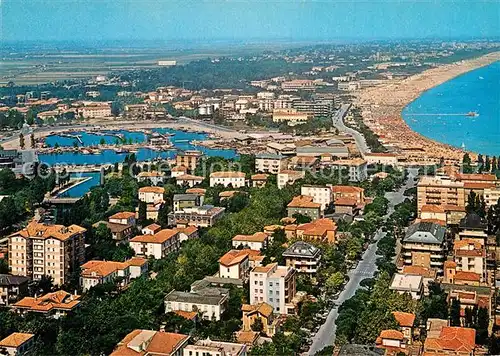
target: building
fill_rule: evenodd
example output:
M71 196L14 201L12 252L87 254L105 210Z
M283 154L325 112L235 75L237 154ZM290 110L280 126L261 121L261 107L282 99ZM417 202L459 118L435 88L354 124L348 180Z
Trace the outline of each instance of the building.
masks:
M177 185L182 186L193 187L198 184L201 184L203 180L203 177L192 175L185 174L180 176L176 177L176 181Z
M213 187L217 185L222 185L226 187L240 188L246 185L245 172L220 171L222 172L214 172L210 174L210 187Z
M184 210L176 212L172 212L168 214L168 224L171 225L184 226L209 227L214 225L224 214L226 208L220 207L216 207L212 205L202 205L202 206L190 208L185 208Z
M294 215L298 214L310 217L313 220L319 219L321 216L321 204L313 201L314 197L301 195L293 198L291 202L287 206L287 217L294 217Z
M111 110L111 106L109 105L95 105L91 106L84 106L78 110L79 114L80 114L85 118L102 118L111 117L112 115Z
M252 235L237 235L233 237L232 242L232 246L236 248L241 247L239 246L250 248L251 250L260 251L265 248L266 248L269 242L269 235L263 232L257 232Z
M273 337L277 330L278 319L273 317L273 307L267 303L263 302L255 305L247 304L243 304L241 308L243 313L242 320L242 331L249 332L247 331L252 331L252 326L259 318L263 326L262 333L269 337Z
M120 280L119 284L122 288L129 284L131 280L147 274L148 268L148 263L146 259L135 257L123 262L92 260L87 262L81 266L80 283L84 292L99 284L110 283L116 283Z
M365 160L357 158L359 159L350 159L338 160L331 163L331 165L340 169L344 168L348 169L349 181L356 182L360 182L365 180L368 178L367 167L367 163Z
M197 355L216 356L247 356L247 345L238 343L215 341L208 339L205 340L199 340L194 344L187 345L184 349L183 356L193 356Z
M442 273L445 257L445 239L446 229L442 226L438 224L430 222L419 222L413 224L408 228L402 243L402 257L404 265L420 266L435 269L438 273Z
M366 160L368 165L375 165L373 164L385 165L396 166L398 163L398 157L396 154L392 153L365 153L363 156L364 160Z
M13 303L17 302L18 300L28 294L28 286L29 278L22 276L17 276L6 274L0 274L0 306L8 306Z
M143 256L147 258L152 257L156 259L161 259L166 257L171 253L176 252L180 246L180 239L179 234L176 230L164 229L152 234L139 235L133 238L128 242L130 246L138 256Z
M269 175L267 174L262 173L258 174L255 174L251 176L252 187L257 188L259 188L265 186L269 177Z
M283 169L286 168L286 157L280 154L262 153L255 156L255 170L258 172L277 174Z
M62 290L35 297L25 297L16 303L12 305L12 309L17 312L22 313L28 312L41 313L57 319L76 309L80 304L81 295L71 294Z
M296 148L296 152L297 156L301 156L318 157L318 158L325 157L325 155L329 155L333 158L347 158L349 155L349 151L347 147L342 143L341 145L323 146L317 146L309 145L298 147ZM331 165L335 162L331 161L327 163Z
M301 195L305 196L309 196L313 197L313 202L321 204L321 210L323 211L327 209L333 202L333 193L331 187L323 186L305 185L301 185Z
M413 331L416 315L412 313L403 312L397 311L392 312L392 313L401 330L401 331L406 339L411 343L413 338Z
M485 203L487 208L491 208L493 206L497 204L500 198L500 187L493 187L491 188L485 188L484 191L484 197Z
M475 354L476 344L475 345L476 330L471 328L443 326L440 330L438 335L428 335L424 343L424 354L435 355L469 355L471 356Z
M304 112L299 112L295 109L274 109L272 118L273 122L280 123L285 123L290 126L294 126L300 124L302 124L312 119L313 115L312 113Z
M173 199L173 204L174 212L182 211L187 208L191 208L201 206L203 201L203 197L197 194L174 194Z
M303 241L297 241L285 250L282 255L285 259L287 267L293 267L298 273L302 273L312 275L316 274L318 268L320 264L321 254L321 250L313 245Z
M159 185L164 183L166 179L166 175L164 173L156 171L152 171L148 172L140 172L137 176L138 183L139 182L150 182L150 184L155 185Z
M335 109L333 98L332 100L313 100L309 101L301 100L294 100L291 106L299 112L312 113L316 117L330 117L333 113Z
M407 275L415 275L422 276L423 280L424 288L424 295L428 295L429 293L429 284L430 282L434 282L436 279L436 271L432 269L420 266L404 266L402 270L402 274ZM446 261L445 263L445 269L446 267Z
M295 80L285 81L281 83L281 86L282 90L286 92L291 91L297 91L302 90L307 91L311 91L315 90L314 80L309 80L297 79Z
M125 225L135 226L136 222L135 213L131 212L119 212L112 215L107 220L111 223Z
M337 87L338 90L341 91L355 91L359 89L359 83L357 82L338 82Z
M446 222L447 220L447 214L443 205L424 205L421 209L420 214L420 218L423 220L437 220Z
M176 178L180 176L186 175L188 171L188 168L185 166L180 165L182 166L175 166L171 168L171 176L172 178Z
M390 289L398 292L401 294L408 293L412 298L417 300L421 298L423 294L424 288L423 281L423 277L418 275L406 275L398 273L395 273L391 282Z
M116 346L114 350L109 356L152 356L156 355L169 356L182 356L184 348L188 345L189 335L158 331L135 329L125 336Z
M285 226L285 233L288 240L292 240L299 239L306 241L311 241L332 244L336 242L336 233L337 227L336 223L332 220L327 218L318 219L308 223L297 225L293 224Z
M341 214L356 215L358 212L359 208L357 204L355 199L349 198L337 198L334 202L335 210L334 210L336 214Z
M34 169L39 160L36 150L5 150L0 148L0 169L8 169L12 170L15 174L21 174L30 176L34 173Z
M198 228L194 226L187 226L185 227L178 227L174 229L174 230L178 232L179 236L179 239L181 243L188 240L195 239L199 237Z
M465 191L463 182L455 181L451 180L449 177L443 176L437 176L433 177L427 176L422 176L417 185L417 208L419 216L422 208L425 205L447 205L461 207L465 207Z
M377 338L375 343L377 348L386 349L386 355L393 354L406 354L405 352L408 346L408 340L401 331L390 329L385 329L387 330L382 330L380 334Z
M12 234L8 238L9 242L9 267L13 275L25 276L37 281L43 276L52 276L54 285L61 285L65 283L69 280L71 273L79 270L79 266L84 262L85 254L85 246L84 235L86 231L83 227L76 225L72 225L68 227L61 225L48 225L41 223L32 221L24 229Z
M187 312L194 311L202 315L202 319L220 321L222 315L226 309L229 292L229 289L219 288L213 288L207 287L196 291L186 292L176 291L174 290L167 294L165 298L165 311L166 313L178 310L189 311Z
M480 242L470 239L464 239L459 241L454 241L454 261L456 262L458 271L473 272L480 276L480 281L483 282L486 280L486 249Z
M19 356L28 355L34 347L35 343L35 335L28 333L23 333L15 332L0 341L0 352L2 352L2 355L13 356Z
M302 171L287 170L283 170L278 173L277 180L277 185L279 189L283 189L287 184L293 185L297 180L305 178L304 177L306 172Z
M202 152L193 150L189 150L182 152L178 152L177 156L176 157L176 165L178 166L182 166L187 167L192 173L195 170L202 157Z
M364 205L365 203L364 189L359 187L351 186L347 186L337 185L332 187L333 196L335 200L342 198L354 199L357 205Z
M487 239L487 232L488 226L486 220L482 218L476 213L468 213L464 218L460 220L458 227L458 239L462 240L467 239L476 241L482 244L483 246L486 245Z
M293 314L295 310L295 306L291 303L296 293L296 272L294 268L290 267L280 266L276 263L272 263L265 266L253 268L250 273L250 304L255 305L265 302L273 307L275 312L279 314Z
M250 263L249 259L250 251L254 250L244 249L246 250L230 250L219 259L219 278L228 278L246 280L250 269Z
M162 187L148 186L147 187L143 187L138 189L139 200L148 204L152 204L160 202L164 202L163 196L165 191L166 190Z

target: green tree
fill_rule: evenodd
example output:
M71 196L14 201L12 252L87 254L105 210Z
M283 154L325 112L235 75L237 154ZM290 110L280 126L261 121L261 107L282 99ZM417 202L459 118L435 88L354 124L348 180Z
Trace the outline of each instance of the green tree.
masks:
M139 202L138 217L138 221L140 222L144 222L147 218L147 205L145 202L141 201Z
M35 141L34 134L31 134L30 137L30 146L33 150L35 147Z
M20 133L19 136L19 145L21 149L24 149L25 147L25 139L23 133Z
M264 327L264 325L260 317L256 318L255 317L254 321L251 326L252 331L258 332L260 333L263 331Z
M105 139L103 138L101 138L100 141L99 145L100 144L101 145L105 145L106 143Z
M462 167L463 173L473 173L473 168L471 164L471 159L468 153L465 153L463 157L462 163Z
M344 277L343 273L339 272L335 272L329 277L328 278L325 285L328 291L333 292L337 291L342 285L344 282L345 277Z
M453 326L461 326L460 313L460 303L458 299L454 298L452 301L450 308L450 325Z
M168 226L168 214L170 210L168 205L166 204L162 204L158 212L158 224L165 228Z

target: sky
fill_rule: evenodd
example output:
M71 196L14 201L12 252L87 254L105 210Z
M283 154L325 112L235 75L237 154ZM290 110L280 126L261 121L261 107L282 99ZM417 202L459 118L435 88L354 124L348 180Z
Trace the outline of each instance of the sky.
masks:
M77 41L134 40L253 40L319 40L324 41L417 38L488 38L500 36L500 1L452 0L322 0L169 0L0 0L1 22L1 38L5 41L46 40Z

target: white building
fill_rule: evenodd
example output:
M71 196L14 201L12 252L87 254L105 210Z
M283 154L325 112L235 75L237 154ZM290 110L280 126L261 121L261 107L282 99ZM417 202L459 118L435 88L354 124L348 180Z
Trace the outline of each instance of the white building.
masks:
M176 177L176 181L177 185L181 186L185 185L189 187L193 187L198 184L201 184L203 180L203 177L193 175L185 174Z
M294 268L290 267L280 266L276 263L271 263L266 266L253 268L250 273L250 282L249 286L250 292L250 303L254 305L265 302L273 306L275 312L281 314L289 314L294 313L295 308L291 302L296 293L296 272Z
M376 164L381 164L394 166L397 165L398 161L398 157L396 154L392 153L365 153L364 155L364 159L366 160L369 165Z
M148 204L151 204L163 201L164 189L163 187L159 187L149 186L150 187L145 187L139 188L138 194L139 196L139 200Z
M232 246L236 248L241 247L247 247L253 250L259 251L268 246L269 240L269 235L263 232L258 232L251 235L237 235L233 237L232 242Z
M153 234L141 235L132 238L129 242L130 247L134 250L135 254L139 256L149 257L152 256L156 259L161 259L178 250L180 246L180 239L177 231L169 229L164 229Z
M286 158L279 154L265 153L255 155L255 169L257 172L261 172L274 174L278 174L282 169L286 167Z
M292 184L296 181L305 177L305 173L304 171L284 170L283 170L278 173L277 180L277 185L279 189L283 189L287 184Z
M247 356L247 345L245 344L217 341L207 339L205 340L199 340L194 344L188 345L184 348L183 352L183 356L226 356Z
M79 109L79 113L85 118L103 118L112 116L111 113L111 107L108 105L96 105L92 106L85 106Z
M391 282L390 289L396 291L401 294L407 293L411 295L412 299L419 300L423 294L424 288L423 277L419 275L408 275L397 273L395 273Z
M309 196L313 197L313 202L321 204L321 210L323 211L330 206L333 201L333 193L331 187L324 186L303 185L301 188L301 195L305 196Z
M201 314L203 319L219 321L226 308L228 298L229 290L222 288L210 288L209 287L193 292L184 292L172 290L165 298L165 311L166 313L180 310L190 312L195 311Z
M219 259L219 278L228 278L239 279L243 280L247 278L250 267L249 257L249 253L244 250L230 250Z
M0 351L2 351L2 355L11 356L21 356L30 354L31 351L35 345L35 334L23 333L15 332L0 341Z
M495 187L491 188L485 188L484 191L484 197L485 203L487 208L490 208L492 206L497 204L499 199L500 199L500 187Z
M332 162L332 166L337 166L339 169L344 168L348 169L349 181L358 182L364 181L368 178L367 167L367 163L365 160L357 158L359 159L353 159L339 160Z
M108 218L108 222L123 225L135 225L136 223L135 213L131 212L119 212L115 214L114 214Z
M210 174L210 188L220 184L225 187L232 186L233 188L237 188L244 187L246 184L245 173L243 172L222 171L220 172L214 172Z
M166 177L164 173L156 171L152 171L150 172L140 172L137 176L138 183L139 182L149 181L154 185L159 185L164 183L166 179Z

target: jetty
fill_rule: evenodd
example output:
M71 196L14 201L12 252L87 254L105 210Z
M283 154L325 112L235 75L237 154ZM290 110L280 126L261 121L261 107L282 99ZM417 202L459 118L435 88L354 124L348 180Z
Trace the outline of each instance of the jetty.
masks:
M66 133L61 133L57 136L64 137L74 139L76 139L79 143L83 145L83 142L81 138L81 135L72 134Z

